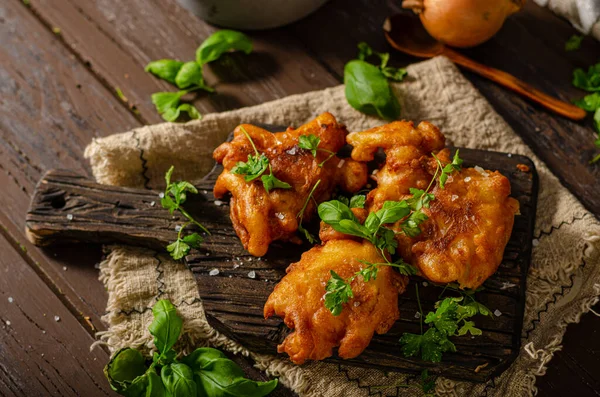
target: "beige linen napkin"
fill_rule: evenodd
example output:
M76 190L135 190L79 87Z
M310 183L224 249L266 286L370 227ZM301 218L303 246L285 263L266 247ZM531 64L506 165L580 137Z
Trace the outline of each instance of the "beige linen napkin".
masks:
M436 388L439 395L523 396L535 393L535 377L543 375L554 353L561 348L561 341L568 323L575 322L597 302L600 294L600 224L576 199L532 152L448 59L440 57L409 66L407 80L393 86L402 106L402 117L413 121L428 120L439 126L451 144L460 146L509 152L527 155L534 160L540 176L540 186L532 265L528 276L526 309L522 339L523 349L514 364L500 377L485 384L474 384L438 378ZM152 318L151 307L158 299L167 298L173 302L184 319L184 336L180 342L183 349L209 344L251 356L260 368L303 396L372 396L421 395L417 388L398 388L393 385L408 382L416 386L419 380L415 376L320 362L299 366L292 365L284 356L255 355L211 329L206 321L194 278L184 264L172 261L167 255L137 248L115 246L108 248L108 257L101 265L101 279L105 284L109 295L105 320L110 328L99 336L113 351L124 346L150 348L152 338L146 329ZM165 172L172 163L176 168L176 178L198 181L213 165L212 152L240 122L299 126L325 111L331 112L353 132L382 124L381 120L357 112L346 103L342 85L320 91L291 96L257 106L205 116L203 120L180 124L168 123L144 127L93 141L84 154L90 160L95 177L101 183L125 186L163 188Z

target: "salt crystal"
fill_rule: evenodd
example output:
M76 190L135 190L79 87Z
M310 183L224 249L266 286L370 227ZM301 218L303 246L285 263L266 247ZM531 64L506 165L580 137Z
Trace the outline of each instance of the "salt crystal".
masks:
M345 164L345 160L343 159L338 163L337 167L340 168Z
M60 317L56 315L54 317L54 321L57 322L59 322L60 321Z
M496 309L494 312L494 315L498 317L502 315L502 312L500 310Z
M282 213L279 212L275 213L275 215L278 219L283 220L285 217L286 216Z
M510 158L513 156L511 155L513 154L509 153L506 155Z
M155 201L151 201L150 206L155 206L156 202Z
M8 297L8 301L9 303L13 303L14 301L13 297Z
M220 206L224 203L220 200L215 200L214 203L216 206Z
M471 179L471 177L466 177L463 179L465 180L463 181L468 183Z
M356 307L360 306L360 302L359 301L355 301L353 304L354 307Z
M505 290L516 286L517 285L510 282L503 282L501 288L499 289L504 290Z
M232 275L227 276L230 278L232 278Z
M63 271L67 271L67 266L63 266Z
M256 278L256 273L255 271L251 271L248 273L248 277L253 279Z
M182 226L180 225L176 225L175 227L175 231L179 232L182 228Z
M372 171L372 175L376 175L377 174L379 170L377 169L376 169Z
M421 316L420 312L416 312L414 316L416 319L419 319Z
M43 332L41 333L46 334L46 331L44 330L41 331Z
M475 165L474 169L483 176L488 177L488 174L482 167L476 166Z
M43 353L41 353L41 357L44 357L45 354Z
M160 198L164 198L165 196L166 195L162 192L158 194L160 195L159 196Z
M422 282L423 287L427 287L429 284L428 283L424 281L423 284Z
M215 269L210 270L209 275L210 276L215 276L219 274L219 270L215 268Z
M244 259L248 262L252 261L252 257L247 257Z
M206 195L207 193L208 195L208 191L207 190L203 190L202 193Z
M11 322L8 320L6 320L6 325L9 326L11 325Z
M100 269L100 263L96 263L94 266L95 269Z
M294 145L294 146L286 151L287 154L291 155L295 155L297 154L299 149L297 145Z
M206 256L210 256L210 253L208 252L204 255Z
M452 195L451 197L451 201L453 201L457 200L459 196L457 195Z
M532 241L532 245L535 247L537 247L539 244L539 240L537 239L533 239Z
M66 217L69 221L73 220L74 216L71 214L67 214Z

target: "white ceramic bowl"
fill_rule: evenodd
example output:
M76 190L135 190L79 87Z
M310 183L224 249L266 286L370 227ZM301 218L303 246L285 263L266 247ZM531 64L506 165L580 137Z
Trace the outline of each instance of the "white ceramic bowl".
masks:
M246 30L255 30L279 27L296 21L308 15L323 5L328 0L178 0L180 4L207 22L223 27Z

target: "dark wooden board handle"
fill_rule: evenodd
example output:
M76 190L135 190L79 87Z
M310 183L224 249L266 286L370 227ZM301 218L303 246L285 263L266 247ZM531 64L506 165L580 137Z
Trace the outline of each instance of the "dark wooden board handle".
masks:
M153 248L161 248L176 238L175 226L183 220L177 216L173 216L166 210L161 207L159 194L153 191L118 187L98 184L82 176L66 170L50 170L39 181L33 196L26 219L26 232L29 240L39 246L69 242L122 243L145 246Z

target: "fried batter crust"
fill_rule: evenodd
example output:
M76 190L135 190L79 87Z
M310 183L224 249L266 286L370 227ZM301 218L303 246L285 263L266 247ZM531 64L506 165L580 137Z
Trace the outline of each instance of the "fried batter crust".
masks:
M214 197L221 198L228 192L232 194L230 216L235 230L246 250L254 256L262 256L266 253L271 242L278 240L301 242L296 235L298 227L298 215L315 183L322 180L312 196L319 203L329 199L335 187L338 186L351 193L358 191L367 182L367 172L366 165L349 159L342 160L335 156L326 162L322 168L318 165L330 155L324 151L318 150L316 159L311 152L298 147L299 135L315 135L321 139L319 147L336 153L345 143L347 129L337 122L334 116L329 113L324 113L312 121L296 129L290 128L283 132L273 133L252 125L246 124L236 127L232 141L223 143L215 149L213 156L216 161L223 164L224 168L214 187ZM231 169L239 162L246 162L249 155L253 155L254 151L242 128L250 135L258 151L268 158L275 176L279 179L290 184L292 189L274 189L267 193L259 177L251 182L246 182L243 176L232 174ZM315 201L310 200L303 216L303 221L309 221L316 209Z
M286 325L294 330L278 347L278 352L286 352L294 363L301 364L308 360L321 360L331 356L334 347L339 346L338 355L343 358L352 358L358 356L368 345L374 333L382 334L387 332L399 317L398 302L398 294L404 292L408 279L400 275L389 266L380 266L377 278L366 283L359 276L352 282L353 298L345 304L342 313L335 317L324 305L325 286L330 277L330 270L334 271L344 278L348 278L365 266L359 258L376 264L382 261L377 249L367 241L341 240L329 240L322 246L315 247L303 254L300 261L290 265L287 270L287 274L274 289L264 307L265 319L275 314L283 318Z

